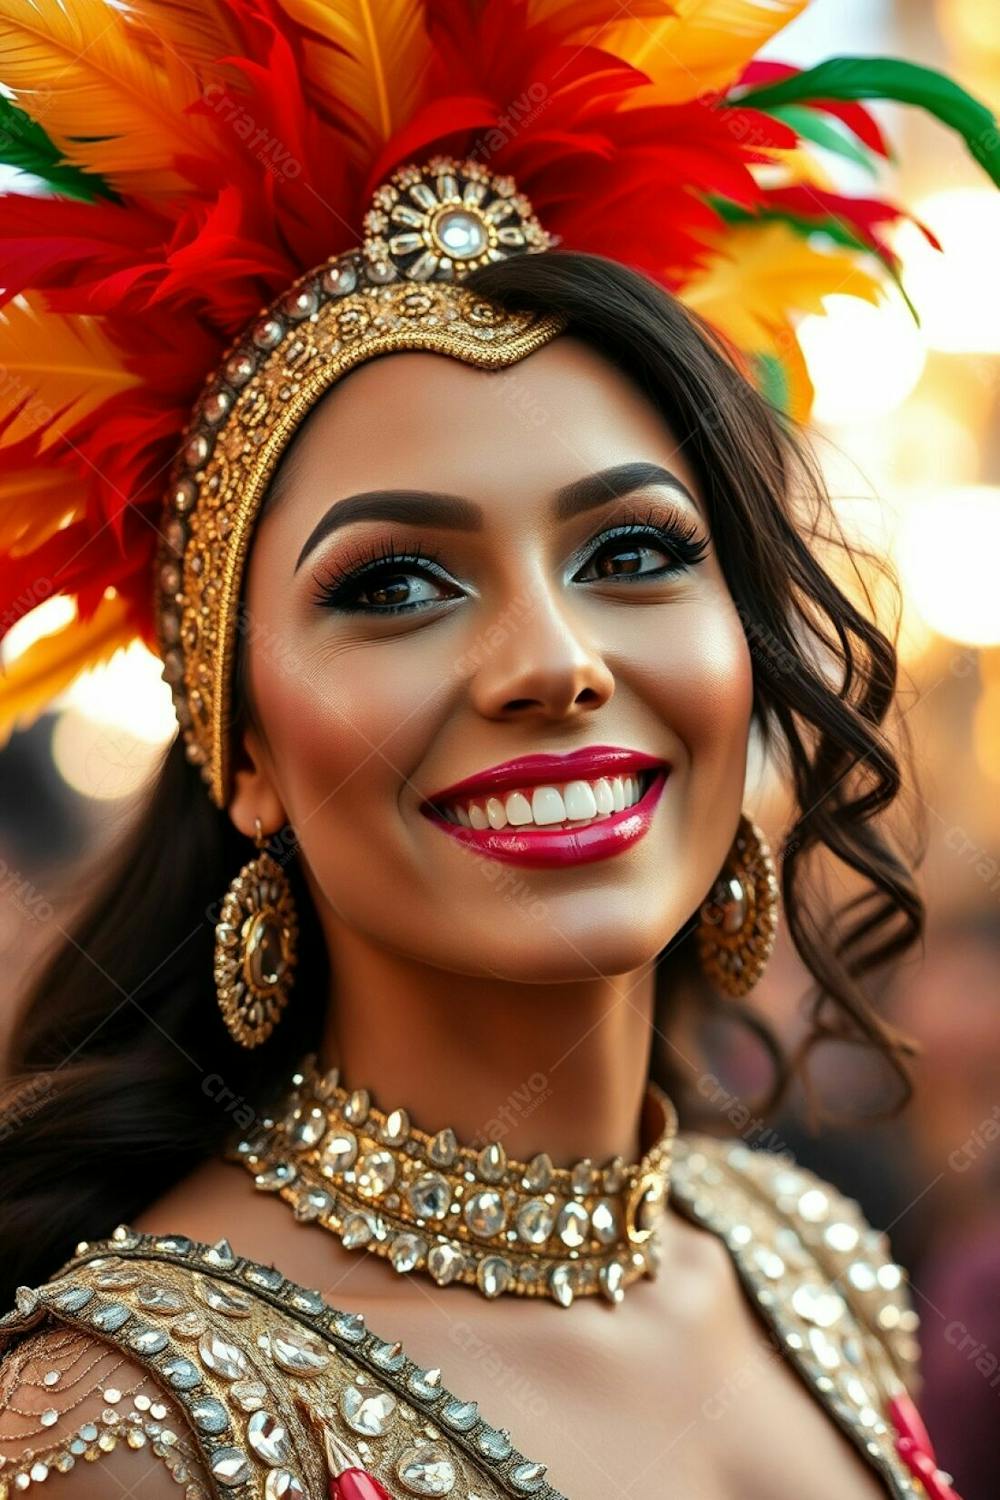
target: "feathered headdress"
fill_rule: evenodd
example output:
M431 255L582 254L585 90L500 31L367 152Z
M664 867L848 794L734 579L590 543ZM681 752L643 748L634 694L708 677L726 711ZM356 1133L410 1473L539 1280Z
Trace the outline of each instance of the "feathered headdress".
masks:
M349 288L361 265L349 257L363 237L367 283L425 284L425 302L408 306L386 285L394 317L427 321L439 281L454 280L463 252L439 237L433 252L404 253L403 240L428 244L429 201L453 188L456 161L476 162L458 184L494 255L550 245L607 255L649 273L725 334L771 399L801 419L812 394L794 333L795 320L833 290L875 300L881 279L900 272L884 232L903 212L887 200L838 194L813 153L816 145L875 169L892 155L864 99L892 99L919 105L959 132L993 181L1000 183L1000 137L990 113L944 75L900 60L840 57L808 70L753 59L759 47L804 9L809 0L633 0L626 15L616 0L122 0L0 0L0 161L39 180L2 197L0 244L0 634L54 593L75 599L76 618L28 648L0 679L0 737L31 719L80 672L138 636L165 659L183 729L218 802L225 793L225 763L216 757L226 681L194 680L194 654L233 626L193 609L190 545L231 578L240 549L220 522L209 537L200 519L251 449L247 424L252 402L275 398L288 374L289 330ZM486 340L461 304L462 337ZM306 351L312 361L331 358L330 341ZM531 331L511 328L511 351Z

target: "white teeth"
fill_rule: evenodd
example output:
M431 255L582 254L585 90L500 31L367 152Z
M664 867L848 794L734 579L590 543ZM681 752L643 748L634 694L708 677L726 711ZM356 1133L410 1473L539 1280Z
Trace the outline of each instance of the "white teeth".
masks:
M594 793L598 813L604 815L610 814L614 809L614 801L610 782L605 778L600 778L594 784Z
M564 792L565 814L567 818L574 819L592 818L597 815L598 807L594 791L586 781L580 780L569 783Z
M505 809L508 821L512 826L519 826L532 822L532 814L531 807L525 795L520 792L515 792L507 797L504 802Z
M503 829L507 824L507 813L503 803L498 797L490 797L486 804L486 812L490 827L495 830Z
M532 818L535 824L544 825L558 823L566 820L567 812L562 796L553 786L539 786L533 792L531 802Z
M544 785L500 795L451 803L442 810L450 821L478 830L500 830L506 827L576 825L601 819L623 810L639 801L643 790L642 776L637 773L622 777L603 777L590 781L578 779L561 785Z

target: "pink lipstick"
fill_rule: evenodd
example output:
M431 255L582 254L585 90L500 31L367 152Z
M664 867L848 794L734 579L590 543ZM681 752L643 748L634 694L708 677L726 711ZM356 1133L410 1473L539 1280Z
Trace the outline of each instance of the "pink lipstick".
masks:
M648 829L670 770L662 759L642 752L611 746L593 746L565 755L541 754L517 758L468 777L431 795L421 806L422 814L463 846L488 858L539 868L555 868L607 858L632 846Z

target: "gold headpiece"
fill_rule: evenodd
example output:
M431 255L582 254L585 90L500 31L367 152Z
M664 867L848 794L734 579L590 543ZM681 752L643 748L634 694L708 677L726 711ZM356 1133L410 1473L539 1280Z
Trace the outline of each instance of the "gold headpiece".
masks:
M259 317L207 382L172 473L156 577L155 613L164 669L191 761L199 766L216 806L225 806L229 791L231 684L241 619L239 600L253 525L282 453L313 404L343 375L374 356L404 350L438 352L488 370L509 366L564 331L559 317L505 312L456 283L468 271L511 254L544 251L550 241L510 178L494 176L478 164L437 156L425 168L403 167L376 191L364 223L369 235L360 251L341 254L301 277Z

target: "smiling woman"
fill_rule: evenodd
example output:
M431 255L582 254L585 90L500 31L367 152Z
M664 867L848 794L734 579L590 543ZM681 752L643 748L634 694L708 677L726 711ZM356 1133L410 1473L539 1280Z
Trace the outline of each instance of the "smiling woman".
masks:
M433 1365L436 1298L486 1297L478 1331L587 1430L604 1377L564 1387L547 1362L571 1357L576 1336L537 1326L539 1357L515 1352L549 1304L630 1303L613 1328L577 1314L590 1361L612 1360L626 1325L638 1351L623 1380L645 1444L630 1440L636 1477L692 1419L662 1367L696 1300L699 1355L684 1354L684 1379L710 1414L734 1364L754 1363L759 1394L728 1414L725 1441L683 1444L689 1486L704 1468L717 1495L738 1450L760 1493L801 1493L806 1454L819 1443L831 1495L876 1493L843 1440L816 1431L816 1412L781 1367L766 1364L767 1336L799 1359L796 1370L897 1495L912 1492L890 1434L911 1358L911 1316L885 1248L832 1192L788 1171L793 1197L757 1162L676 1130L668 1047L684 986L745 994L768 959L779 890L768 852L741 812L751 726L789 762L801 812L780 869L786 915L824 1004L814 1029L855 1030L896 1060L901 1046L868 1006L856 977L918 932L920 901L873 815L892 801L900 773L880 731L895 680L893 647L824 572L795 517L826 502L801 443L740 374L707 328L640 275L598 257L553 251L473 272L466 281L497 327L545 309L555 334L499 370L410 346L355 365L290 432L261 497L239 590L226 741L224 806L194 794L193 731L173 748L119 870L76 941L131 996L90 1042L98 983L83 992L67 950L41 979L16 1042L22 1072L51 1068L67 1043L79 1049L43 1114L21 1126L12 1203L26 1223L34 1212L30 1162L55 1149L67 1165L81 1120L103 1140L79 1159L88 1202L68 1192L45 1228L53 1265L84 1225L129 1220L117 1239L86 1247L70 1284L123 1297L135 1274L118 1261L155 1256L156 1297L191 1311L213 1370L205 1308L277 1277L296 1306L351 1272L350 1316L375 1312L381 1330ZM799 890L806 851L823 844L864 875L871 900L836 952ZM490 1416L546 1458L559 1491L581 1498L603 1492L588 1443L552 1444L545 1429L499 1398ZM419 1462L391 1444L356 1451L357 1465L418 1495L469 1455L427 1448ZM344 1421L303 1411L293 1475L310 1475L309 1421L323 1431L331 1474L339 1476L359 1431L343 1402L397 1399L392 1383L353 1398L334 1382ZM747 1424L782 1419L799 1434L781 1456L754 1451ZM214 927L218 994L225 1026L206 1032L205 944ZM481 1125L529 1076L543 1083L490 1140ZM844 1297L841 1277L862 1242L874 1297ZM232 830L270 844L217 901L236 864ZM3 1262L16 1280L40 1263L10 1235ZM477 1388L468 1356L450 1352L457 1390ZM216 1480L234 1460L224 1444L204 1459ZM204 1280L206 1267L237 1272L238 1292ZM859 1374L844 1352L854 1338L868 1349ZM827 1375L842 1364L857 1402ZM189 661L203 649L181 616ZM234 1345L230 1378L251 1368ZM302 1220L336 1233L302 1238ZM241 1117L220 1106L220 1078ZM666 1391L682 1417L661 1418ZM757 1327L741 1283L765 1316ZM751 1240L730 1238L746 1217Z
M32 405L13 401L0 437L12 465L1 584L12 615L50 573L79 601L71 634L21 661L5 688L11 721L92 654L139 627L161 656L180 731L130 833L35 979L14 1031L0 1142L0 1398L0 1499L45 1482L83 1499L109 1492L250 1500L667 1496L674 1500L949 1496L913 1405L916 1318L887 1243L836 1190L774 1155L680 1129L674 1100L698 1074L677 1029L682 1004L745 1017L782 917L815 984L804 1044L835 1034L869 1044L905 1077L906 1047L871 1006L865 980L916 941L924 917L909 862L884 829L902 774L885 729L897 682L894 645L828 571L829 500L796 420L809 395L791 324L799 285L873 286L852 255L887 251L859 206L857 239L825 249L798 182L815 99L790 69L754 74L750 47L801 6L724 5L641 6L640 39L611 5L365 6L366 64L345 7L209 3L194 32L175 5L133 0L93 37L107 119L48 135L18 110L19 138L59 198L6 206L0 281L48 296L66 366ZM776 858L743 809L752 735L785 778L795 817ZM789 237L767 294L725 299L723 229ZM88 100L96 86L75 31L8 6L15 75L43 32ZM858 101L874 84L826 73L816 98L874 151L882 137ZM511 58L545 83L517 141L472 141L519 86ZM298 145L309 172L257 179L255 117ZM73 512L35 469L72 409ZM816 854L853 872L855 899L837 910L810 879ZM105 371L103 404L78 386L81 339ZM980 107L946 94L993 170ZM364 238L331 254L319 209ZM122 143L139 78L155 102ZM115 43L142 56L114 94ZM560 228L561 248L524 193L530 182ZM772 200L750 168L793 175ZM467 157L434 155L436 141L466 134ZM772 1042L777 1099L793 1068ZM389 131L385 80L407 104ZM525 181L492 168L509 150Z

